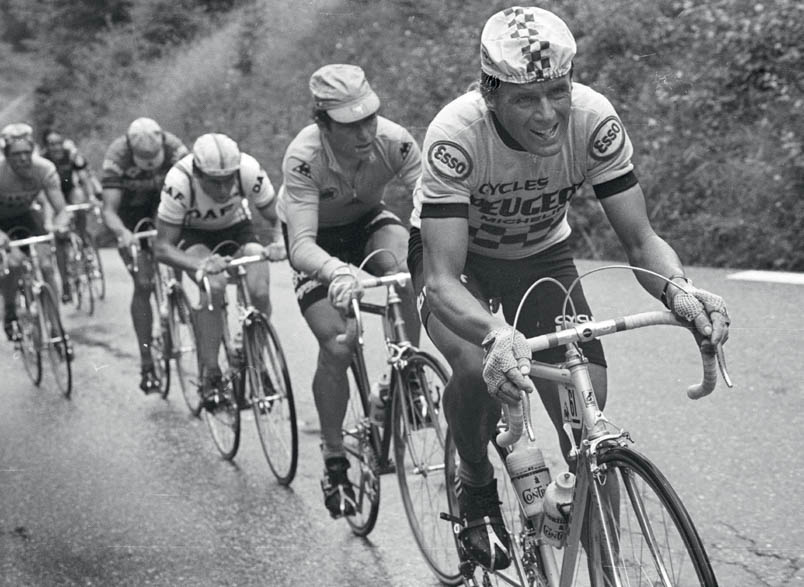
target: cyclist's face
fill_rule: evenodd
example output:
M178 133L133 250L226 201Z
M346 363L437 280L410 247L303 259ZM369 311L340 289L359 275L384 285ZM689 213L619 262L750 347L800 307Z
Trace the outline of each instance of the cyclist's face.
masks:
M551 156L559 152L566 138L571 107L571 77L567 75L560 78L543 82L523 84L502 83L492 98L492 105L497 118L504 128L524 149L533 154L544 157Z
M48 136L46 142L46 147L49 154L58 159L63 155L64 147L64 139L59 134L53 133Z
M28 175L32 168L32 159L33 147L26 141L14 141L9 146L7 152L7 159L13 171L20 175Z
M348 159L366 160L371 156L373 149L373 142L376 136L377 128L377 114L370 116L352 123L339 123L333 120L329 124L329 128L324 127L323 129L334 152L338 155Z
M206 175L202 173L198 173L198 175L202 190L215 201L219 203L225 203L230 197L234 183L236 178L234 174L223 177L214 177Z

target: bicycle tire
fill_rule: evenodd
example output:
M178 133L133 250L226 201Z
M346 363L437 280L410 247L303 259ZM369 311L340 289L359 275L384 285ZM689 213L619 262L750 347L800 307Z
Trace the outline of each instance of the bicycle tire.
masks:
M676 587L700 586L717 587L717 581L703 543L682 501L659 469L642 454L627 447L612 447L598 454L598 464L605 472L594 481L599 486L612 482L612 474L619 487L619 516L610 505L602 511L590 503L590 534L601 537L603 529L612 537L612 546L608 547L599 539L594 542L587 571L598 574L600 584L608 585L611 572L616 572L624 585L672 585ZM613 571L604 572L601 565L608 551L613 553Z
M45 327L42 340L46 356L50 365L52 374L61 393L65 398L69 398L72 390L72 376L71 363L72 353L69 341L64 330L54 295L48 285L44 284L38 293L40 308Z
M41 326L37 316L36 302L30 289L24 285L19 285L16 292L16 301L17 321L20 338L16 344L16 349L20 352L26 372L33 383L38 387L41 383L43 373L41 351Z
M448 585L456 585L463 581L458 569L459 559L453 545L452 531L438 516L448 508L446 478L443 474L446 424L442 408L443 391L448 381L447 371L436 358L420 350L406 358L404 369L395 372L391 385L394 451L394 459L401 497L411 531L426 562L440 581Z
M90 277L90 285L94 291L94 297L99 300L105 299L106 293L106 282L100 252L93 237L90 234L84 242L85 247L84 254L89 269Z
M380 501L380 476L378 459L380 443L379 428L369 423L369 392L364 360L362 354L356 353L347 374L349 386L349 396L346 413L342 427L344 448L350 465L347 475L355 490L356 502L356 512L354 516L347 516L346 520L355 535L365 537L373 530L378 517Z
M94 292L91 284L92 280L91 274L87 258L85 256L86 247L83 240L79 235L72 233L70 237L71 247L70 256L68 260L68 272L73 292L73 300L77 309L82 309L86 300L86 310L88 315L93 315L95 307L94 302Z
M246 366L246 377L250 390L249 398L264 456L277 481L282 485L288 486L295 477L298 460L298 436L296 414L293 392L285 358L277 334L265 317L261 316L252 321L246 328L244 339Z
M169 355L174 361L182 394L190 413L195 417L199 417L201 410L201 398L199 392L200 382L200 369L198 361L194 319L190 303L184 291L177 287L168 294L168 326L171 345Z
M206 423L216 447L224 459L230 461L236 456L240 443L241 422L239 405L237 395L240 373L231 365L229 350L222 339L220 346L218 360L222 375L222 386L215 395L214 402L214 407L207 407L202 410L203 418Z
M163 399L167 398L169 392L171 380L170 365L170 350L171 346L170 337L170 330L166 320L162 319L156 293L151 296L152 310L152 315L154 318L154 330L152 334L151 346L150 350L155 372L160 382L159 389L159 394Z

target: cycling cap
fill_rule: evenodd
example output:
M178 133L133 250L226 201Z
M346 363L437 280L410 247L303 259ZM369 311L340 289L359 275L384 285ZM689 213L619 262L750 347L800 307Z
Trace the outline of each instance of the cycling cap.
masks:
M209 176L216 177L225 177L231 175L240 169L241 153L236 142L226 135L218 133L209 133L201 136L196 140L193 146L193 163L196 169Z
M487 21L481 34L481 68L483 72L504 82L519 84L547 81L561 77L569 73L576 50L576 44L572 34L564 21L551 12L535 7L511 7L495 14Z
M35 144L33 136L33 130L31 126L26 123L15 123L5 126L0 132L0 149L4 150L13 143L20 141L27 142L31 149L34 149Z
M159 169L164 162L165 155L163 145L164 138L162 129L157 122L149 118L144 117L134 120L129 126L126 134L129 146L130 146L135 164L142 169L147 170Z
M380 104L380 99L370 86L366 79L364 71L358 66L346 64L331 64L319 68L311 77L309 83L310 90L315 100L315 109L326 111L333 120L342 123L351 123L367 117L378 111Z

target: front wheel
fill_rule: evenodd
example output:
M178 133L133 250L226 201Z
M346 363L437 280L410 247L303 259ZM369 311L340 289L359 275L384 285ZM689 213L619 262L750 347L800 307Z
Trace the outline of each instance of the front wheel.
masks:
M100 300L105 299L106 289L105 275L103 269L101 257L93 236L88 236L84 244L84 255L90 279L90 286L93 291L94 298Z
M269 466L281 485L289 485L295 476L298 457L298 439L296 415L293 393L284 355L275 331L264 317L253 320L247 328L244 340L247 372L246 376L250 391L249 398L254 416L262 449Z
M53 376L62 395L67 398L71 395L72 383L71 361L72 357L72 347L62 325L58 308L53 294L48 286L44 284L39 294L39 301L42 323L42 345L44 354L50 365Z
M169 294L168 303L168 325L170 345L169 356L174 359L179 383L185 402L193 416L199 416L201 409L201 401L199 390L201 383L197 352L194 318L190 303L184 291L178 287Z
M626 447L614 447L598 455L598 464L602 472L597 478L590 515L590 533L592 537L589 570L600 585L629 585L696 586L717 587L717 581L702 542L684 505L661 472L643 455ZM619 491L601 490L607 486L615 486ZM595 494L602 496L600 500L595 499ZM618 497L606 499L606 495Z
M220 386L216 391L210 404L203 411L203 417L208 427L216 447L224 459L231 460L235 457L239 447L241 426L240 409L237 396L240 377L240 372L231 365L229 352L224 341L221 341L218 362L222 374Z
M39 386L42 379L42 362L41 358L42 338L41 326L38 315L39 309L29 288L22 285L18 288L16 295L16 308L19 339L16 344L16 350L20 352L25 370L34 384Z
M401 496L410 528L425 560L442 583L456 585L462 581L458 571L459 559L455 550L450 526L440 519L440 514L448 509L447 487L444 472L444 452L447 427L443 411L443 393L448 380L446 369L433 357L423 352L418 352L407 359L403 369L395 372L392 383L394 458Z

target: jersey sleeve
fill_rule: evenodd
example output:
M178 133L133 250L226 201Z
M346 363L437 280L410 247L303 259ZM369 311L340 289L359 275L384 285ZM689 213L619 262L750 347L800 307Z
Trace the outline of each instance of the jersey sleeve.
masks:
M416 198L421 200L421 217L467 217L471 196L471 184L475 167L475 158L471 144L462 133L452 133L448 129L434 122L429 127L424 140L423 150L425 154L422 164L421 180L418 184Z
M169 170L166 176L160 196L160 202L158 207L157 218L171 225L183 225L186 213L189 205L190 191L190 180L185 173L180 170L176 165Z
M105 154L101 170L101 183L103 188L109 188L124 189L124 178L123 178L125 166L124 160L125 141L122 136L112 142Z
M400 126L397 138L392 145L390 156L395 173L404 184L411 194L421 174L421 152L417 143L411 134L404 128Z
M243 161L241 165L242 173L242 187L245 192L246 197L258 208L263 208L273 203L276 196L274 188L266 172L254 157L246 154L242 154Z
M587 176L593 186L609 182L632 172L634 168L631 159L633 155L633 147L624 126L611 103L602 95L596 93L594 103L595 114L589 118L587 129Z
M180 139L175 135L169 132L165 132L165 147L168 152L166 156L170 161L171 164L175 164L181 159L189 153L188 149Z
M56 167L51 161L44 159L41 172L41 179L42 187L46 192L61 191L61 180Z

